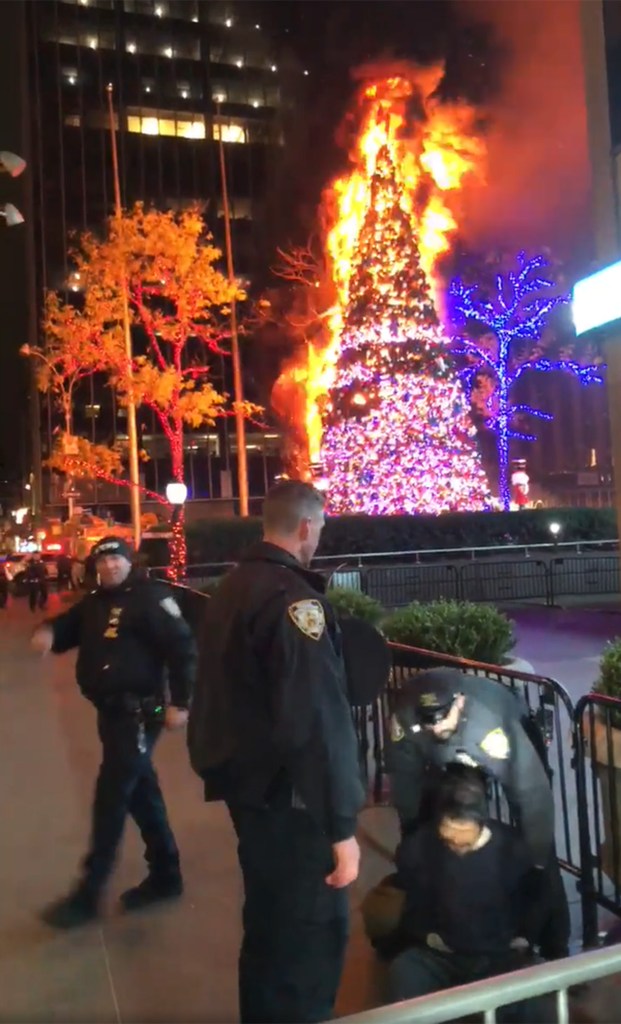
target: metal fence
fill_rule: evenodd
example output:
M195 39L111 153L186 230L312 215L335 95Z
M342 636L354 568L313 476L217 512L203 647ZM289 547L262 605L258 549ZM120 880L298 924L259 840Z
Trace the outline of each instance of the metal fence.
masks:
M585 696L574 706L562 684L551 678L391 643L392 668L387 689L372 706L353 709L361 765L366 779L370 801L376 805L389 802L385 757L386 725L390 717L396 692L416 673L434 667L450 667L491 680L520 694L530 711L526 727L545 764L553 791L556 814L556 852L561 868L576 880L582 903L583 945L587 948L597 944L599 907L621 917L621 700L594 694ZM183 613L198 634L207 596L187 586L175 587ZM499 819L510 820L510 812L503 795L497 787L493 799L493 812Z

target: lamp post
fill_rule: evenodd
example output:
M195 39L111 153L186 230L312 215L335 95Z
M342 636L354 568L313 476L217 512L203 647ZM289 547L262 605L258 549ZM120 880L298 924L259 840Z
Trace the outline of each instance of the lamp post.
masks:
M136 407L133 392L133 358L129 309L127 278L124 271L122 286L122 315L125 347L127 382L127 427L128 435L131 519L136 553L140 547L141 533L140 486L138 463L138 442L136 420ZM112 154L115 202L115 214L120 231L122 220L122 213L115 126L112 96L113 86L109 83L107 87Z
M185 572L186 552L184 524L182 518L182 512L187 496L187 486L182 482L174 481L167 484L166 489L166 497L173 509L171 519L171 525L173 536L173 542L172 546L173 556L168 575L175 581L179 581L179 576Z
M237 325L236 301L234 296L231 301L230 323L231 329L231 350L233 369L238 475L238 482L240 506L240 515L244 517L249 515L247 457L245 433L245 423L242 405L243 401L243 385ZM225 227L225 238L228 278L232 287L236 287L232 248L226 167L222 127L222 123L219 119L218 131L220 167ZM217 108L220 115L220 103Z

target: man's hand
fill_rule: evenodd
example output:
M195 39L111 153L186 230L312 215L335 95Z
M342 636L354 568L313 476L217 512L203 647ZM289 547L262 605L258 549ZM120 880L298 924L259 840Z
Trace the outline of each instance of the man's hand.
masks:
M182 728L186 725L188 721L189 713L187 709L173 706L168 706L165 711L164 722L166 729L170 730L174 730Z
M355 881L358 876L360 859L360 848L355 836L343 841L334 843L332 847L335 864L334 870L326 878L326 883L335 888L343 888Z
M42 625L36 629L32 636L30 641L32 649L37 653L42 656L49 654L52 648L54 637L54 633L52 627L48 625Z

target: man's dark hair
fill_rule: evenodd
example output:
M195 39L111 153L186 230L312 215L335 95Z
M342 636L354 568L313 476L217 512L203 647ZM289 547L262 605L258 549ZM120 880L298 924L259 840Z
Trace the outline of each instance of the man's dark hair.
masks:
M446 773L440 786L436 808L438 820L445 818L458 821L471 821L482 825L488 817L487 790L485 777L479 768L462 765L453 765Z
M270 489L265 498L263 508L263 525L266 533L279 533L290 534L294 532L302 519L311 517L324 508L325 499L322 494L310 484L296 480L286 480L280 482Z

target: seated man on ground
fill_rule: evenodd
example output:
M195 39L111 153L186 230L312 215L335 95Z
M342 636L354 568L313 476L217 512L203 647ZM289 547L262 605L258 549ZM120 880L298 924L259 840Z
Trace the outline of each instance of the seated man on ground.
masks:
M401 950L389 967L389 990L392 1001L414 998L528 966L529 936L536 933L536 912L541 903L540 873L535 870L527 848L516 830L488 818L485 781L478 769L462 766L447 773L439 789L435 818L404 838L397 852L398 880L405 897L400 929ZM535 1019L531 1002L529 1020Z

